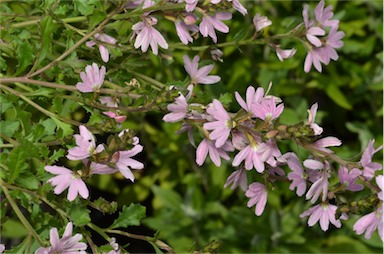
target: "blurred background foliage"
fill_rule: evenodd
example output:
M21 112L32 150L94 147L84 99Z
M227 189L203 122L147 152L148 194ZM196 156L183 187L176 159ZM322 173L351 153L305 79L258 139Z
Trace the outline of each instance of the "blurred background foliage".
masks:
M145 113L130 113L121 127L135 130L144 146L144 151L139 159L145 163L145 169L136 173L136 180L133 185L119 175L95 176L87 182L91 188L91 200L102 196L111 201L117 201L119 207L135 202L147 207L147 217L141 226L127 231L153 233L158 231L159 237L169 244L179 253L197 250L208 252L252 253L382 253L382 244L376 232L370 240L354 234L352 227L358 216L346 220L340 230L332 228L324 233L317 224L311 228L307 228L307 219L300 219L298 215L309 207L309 203L288 189L289 183L278 184L269 192L267 208L261 217L254 216L254 208L246 208L247 199L242 191L223 188L226 179L234 169L225 161L219 169L208 160L201 168L195 164L195 148L189 144L186 134L175 135L181 124L164 123L161 118L166 112L166 105L174 99L168 92L153 90L146 81L133 75L133 70L166 84L186 87L187 82L182 60L184 53L192 57L197 53L205 63L212 63L210 50L181 49L172 22L159 18L158 30L162 32L171 47L156 57L152 53L138 54L129 41L132 25L140 19L114 20L105 27L104 32L118 39L122 46L110 48L111 60L107 65L107 80L123 86L134 77L139 80L140 86L132 90L147 94L143 101L131 101L127 98L125 103L133 106L155 101L158 106ZM307 75L303 69L306 51L299 41L284 40L279 42L283 48L297 48L297 54L292 58L281 63L270 47L262 45L225 47L223 62L215 62L214 73L222 76L219 84L197 87L195 94L196 100L208 103L214 98L222 98L231 111L239 108L234 99L234 91L244 94L249 85L268 87L269 81L274 82L270 94L281 97L286 107L279 122L286 124L294 124L307 119L307 109L315 102L320 103L317 121L325 130L324 134L339 137L344 145L336 151L342 158L358 161L369 140L374 137L377 145L383 143L383 2L373 1L326 1L333 5L336 18L340 19L340 30L345 31L344 47L339 50L340 59L323 67L323 74L313 70ZM2 25L9 29L1 30L2 42L0 66L3 76L19 76L32 67L33 59L40 59L36 67L43 66L56 58L82 37L75 29L88 33L106 16L110 1L11 1L1 6L1 13L18 13L20 18L1 17ZM78 129L48 119L32 107L16 101L18 97L2 94L2 133L16 139L27 147L36 142L53 140L58 137L70 143L70 135ZM238 40L251 36L253 32L252 18L257 13L267 16L274 24L263 31L264 35L285 33L303 21L301 14L304 1L266 1L242 1L250 13L245 17L238 13L227 23L230 28L228 35L219 34L219 42ZM30 90L33 99L40 105L63 117L87 123L99 130L98 139L102 143L106 133L116 130L113 121L104 117L100 111L91 109L48 88ZM97 48L91 52L84 45L56 66L44 73L43 80L74 85L79 81L78 73L93 61L101 62ZM28 180L18 184L31 189L50 188L46 185L40 186L38 181L45 181L43 166L56 161L66 164L64 147L59 145L28 150L29 156L24 162L34 167L37 175L24 171L25 165L19 165L21 174ZM26 233L19 235L10 234L19 223L13 220L2 227L3 237L16 238L23 237ZM25 15L43 19L39 26L18 27L13 24L27 21ZM287 141L279 145L282 152L293 150L305 159L306 153ZM24 158L21 151L4 149L0 159L8 161L8 156ZM131 252L152 252L151 246L142 246L133 241ZM91 218L101 225L110 218L91 210ZM70 24L72 29L59 20L80 16L88 18ZM191 46L211 45L211 38L198 38ZM92 95L76 95L86 101L92 100ZM256 179L260 177L255 173L248 178ZM318 2L309 2L312 10ZM28 196L23 205L28 208ZM375 159L382 160L378 154Z

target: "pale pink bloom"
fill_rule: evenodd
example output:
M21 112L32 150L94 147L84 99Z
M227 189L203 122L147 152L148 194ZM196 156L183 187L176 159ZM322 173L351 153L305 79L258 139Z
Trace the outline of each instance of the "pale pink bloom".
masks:
M244 148L249 144L248 139L244 133L244 132L234 130L236 131L232 132L232 143L234 147L238 150L242 150Z
M287 163L289 167L289 168L293 171L287 174L288 179L292 181L291 185L289 186L290 190L294 190L296 187L296 195L301 196L305 193L307 184L306 179L306 175L300 162L296 154L292 153L289 153L284 155L287 157Z
M317 36L323 36L326 34L324 30L318 27L310 27L306 32L306 37L309 42L316 47L320 47L322 46L322 42L321 41Z
M222 20L229 20L233 17L231 13L220 12L215 15L216 16L204 15L202 18L202 20L199 26L200 33L205 37L211 37L214 43L217 43L217 37L215 31L215 29L223 33L228 33L229 31L229 27L222 22Z
M258 32L268 26L272 25L272 23L266 16L262 16L258 13L254 16L253 21L253 23L255 27L256 31L257 32Z
M114 45L116 44L116 39L104 33L102 34L96 33L94 36L96 40L109 44ZM107 48L103 44L99 44L99 49L102 60L106 63L109 61L109 52ZM86 44L86 46L91 48L95 45L98 44L94 41L88 41Z
M175 103L169 104L167 107L167 108L171 113L166 114L163 118L163 121L168 122L177 122L183 120L187 115L188 105L187 100L180 92L180 96L176 98L175 99Z
M323 138L322 138L313 143L311 146L315 147L316 149L331 154L333 153L333 151L325 147L336 146L340 146L342 143L342 141L335 137L325 137Z
M258 150L258 152L261 156L261 160L269 164L270 166L275 167L277 166L277 161L282 155L280 151L277 146L276 142L272 140L268 140L265 142L260 144Z
M144 168L144 164L136 160L131 158L139 153L143 151L143 146L139 145L135 145L132 149L125 151L119 151L113 154L112 159L110 163L115 166L112 167L116 169L127 179L130 179L133 183L134 181L134 176L131 170L132 169L142 169Z
M106 253L104 252L101 253L103 254L119 254L121 253L119 247L119 246L116 242L116 238L112 237L111 236L110 242L110 246L114 249Z
M240 186L243 191L246 191L247 189L247 179L246 172L244 168L240 168L232 173L227 179L225 184L224 187L225 188L232 184L231 189L233 190L239 186Z
M243 149L234 157L232 165L236 167L240 165L242 161L245 161L245 169L250 170L254 168L260 173L262 173L265 169L264 160L263 162L261 154L259 153L259 149L260 145L252 144L250 144Z
M284 109L284 104L282 103L276 106L275 98L271 97L273 98L265 98L259 103L257 103L253 104L252 110L256 117L257 117L265 121L271 121L279 117L283 111Z
M246 197L250 198L250 199L247 204L247 207L251 207L256 204L255 213L259 217L263 212L265 208L267 202L267 198L268 192L267 187L263 184L257 182L253 182L249 187L245 194Z
M99 153L104 150L103 144L96 147L95 139L91 132L84 126L82 124L79 128L80 132L80 134L76 134L74 135L76 142L77 146L68 150L68 153L67 158L70 160L80 160L85 159L92 156L94 154Z
M219 82L221 78L219 76L215 75L208 75L212 70L215 66L213 64L201 67L200 69L198 68L199 56L195 55L192 61L191 61L187 55L183 56L184 63L184 67L186 71L189 75L191 79L190 83L193 84L213 84Z
M360 184L357 184L356 181L357 179L362 173L359 169L355 168L350 171L345 167L340 165L339 171L338 172L338 176L341 184L345 185L347 190L353 191L355 192L360 191L364 189L364 186Z
M2 254L3 253L5 249L5 245L4 244L0 244L0 254Z
M131 0L127 2L126 8L130 9L134 9L141 5L142 5L142 9L145 9L150 7L154 5L155 5L156 2L152 0Z
M215 146L220 147L224 145L228 138L230 134L231 130L231 119L227 112L224 108L220 101L214 99L212 103L207 107L207 113L213 117L215 121L204 123L203 128L207 130L211 130L209 137L210 139L215 141Z
M243 99L238 92L235 92L235 97L240 106L246 111L248 112L252 112L252 108L254 104L259 103L260 103L264 95L264 89L261 87L257 88L257 91L253 86L249 86L246 91L246 101L243 100Z
M66 189L68 188L68 193L67 197L69 201L73 201L77 196L78 194L86 200L89 196L89 192L86 185L78 173L68 169L64 167L54 166L45 166L45 170L50 173L58 175L46 181L52 184L52 186L56 186L53 192L58 195L62 193Z
M337 206L330 204L326 203L322 203L310 208L306 211L301 214L300 215L301 218L309 216L308 225L308 226L312 227L313 225L319 221L320 221L320 226L323 231L327 231L329 227L329 222L330 222L338 228L340 228L341 224L340 219L336 220L335 216L336 214Z
M117 172L118 172L118 170L114 168L109 167L107 164L103 164L92 162L91 161L90 168L90 174L113 174ZM86 165L88 161L86 160L83 161L84 165Z
M209 141L208 139L204 138L201 142L197 148L196 153L196 161L197 165L201 166L204 162L208 154L209 154L210 157L213 163L218 167L220 167L221 163L221 158L228 161L230 158L227 154L226 152L231 151L235 150L234 149L230 142L226 142L223 146L219 148L214 145L213 142Z
M41 247L36 250L34 254L49 254L58 253L73 254L75 253L86 254L87 244L79 241L83 238L81 234L75 234L73 237L72 234L73 227L72 222L69 222L66 227L63 235L60 240L57 228L52 228L50 231L50 240L51 246L46 248Z
M380 237L383 242L383 234L383 208L381 204L375 211L364 216L357 220L353 227L353 230L356 231L356 234L360 235L364 233L365 232L364 236L366 239L370 239L374 231L377 229Z
M187 25L184 21L178 20L175 23L177 35L178 35L182 43L186 45L190 42L192 43L193 41L193 39L189 31L196 32L200 31L199 30L197 25L193 24Z
M153 17L147 16L143 17L143 21L137 23L132 26L132 30L134 31L133 36L137 35L134 45L135 49L141 47L142 52L146 52L149 46L151 46L153 52L156 56L158 53L158 46L168 50L168 45L164 38L159 31L152 27L157 24L157 19Z
M319 2L315 9L315 17L318 22L323 26L332 27L338 26L339 22L338 20L331 20L332 16L333 17L332 7L331 5L327 6L324 10L325 1L323 0Z
M116 121L116 123L123 123L127 118L127 116L121 115L117 113L109 111L105 112L103 112L103 114L108 116Z
M313 170L322 169L324 169L320 178L315 181L309 189L306 195L306 200L311 199L311 203L315 203L316 201L319 197L322 192L322 201L325 201L327 197L328 191L328 187L329 183L328 178L330 178L330 173L329 175L328 171L330 168L330 164L326 161L324 162L325 164L318 162L314 160L305 160L304 162L304 166ZM318 165L318 163L320 164L322 165Z
M232 2L233 8L239 12L243 15L246 15L247 13L247 11L245 7L241 4L239 0L228 0L228 2Z
M379 199L383 201L383 197L384 183L384 176L382 175L380 175L375 178L377 184L381 191L377 194Z
M287 59L290 58L294 56L296 52L296 50L295 48L291 49L281 49L279 45L277 45L275 46L276 54L278 58L281 62L285 60L283 59Z
M198 2L198 0L185 0L186 4L186 11L188 12L192 12L196 6Z
M87 65L85 71L80 73L80 77L82 81L77 83L76 86L78 90L85 93L86 92L94 92L99 90L104 81L105 74L106 70L107 69L103 66L99 69L98 65L94 62L91 67L91 65Z
M320 72L322 72L322 68L321 64L322 60L322 53L323 55L321 48L311 48L307 54L304 65L304 70L307 74L310 70L312 65Z
M212 59L215 61L218 61L223 62L222 56L223 58L223 52L219 49L214 49L210 51Z
M112 107L117 108L118 106L117 101L112 98L113 97L107 96L101 96L99 99L99 101L103 104L104 104L109 107Z
M315 119L318 108L318 103L314 103L308 111L309 116L308 117L308 121L305 123L308 125L313 129L315 135L319 135L323 132L323 128L322 128L318 125L315 123Z
M374 154L381 150L383 146L380 146L376 149L373 148L374 141L375 140L371 139L368 144L368 145L361 158L360 163L362 165L363 169L363 175L366 179L370 180L374 177L375 171L380 170L383 168L381 164L380 163L372 162L372 158Z
M321 55L321 60L325 65L329 64L329 63L331 59L335 61L338 60L339 57L336 50L335 49L341 48L344 44L342 40L341 39L345 36L344 32L340 31L337 31L337 27L332 27L328 35L324 41L323 46L320 51Z

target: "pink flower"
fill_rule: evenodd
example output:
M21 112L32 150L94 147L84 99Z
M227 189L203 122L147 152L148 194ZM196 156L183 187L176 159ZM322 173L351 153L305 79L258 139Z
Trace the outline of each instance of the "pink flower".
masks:
M194 32L198 32L199 30L197 25L193 24L187 25L184 21L178 20L175 23L177 35L178 35L182 43L186 45L190 42L193 42L193 39L189 32L190 31Z
M383 237L383 208L381 204L375 211L364 216L357 220L353 227L353 230L356 231L356 234L360 235L364 233L365 232L364 236L366 239L370 239L374 231L377 229L381 240L384 240Z
M284 154L286 158L287 156L287 163L289 167L293 172L288 173L287 178L288 176L288 179L292 181L292 182L289 188L292 190L297 187L296 192L297 196L301 196L305 193L306 189L306 178L305 173L298 158L296 154L292 153Z
M355 168L350 171L345 167L344 166L340 166L338 173L338 178L339 176L340 183L345 185L347 190L353 191L355 192L360 191L364 189L364 186L360 184L356 184L356 181L357 179L362 173L359 169Z
M196 6L198 2L198 0L185 0L186 4L186 11L188 12L192 12Z
M116 44L116 39L104 33L105 34L102 34L96 33L94 36L96 40L109 44L114 45ZM102 60L106 63L109 61L109 53L107 47L106 48L103 44L99 44L99 49ZM88 41L86 44L86 46L91 48L95 45L98 44L94 41Z
M118 170L126 179L130 179L133 183L134 181L134 176L131 170L132 169L142 169L144 168L144 164L136 160L131 158L139 153L143 150L143 146L139 145L135 145L132 149L125 151L120 151L113 154L112 158L111 163L114 164L114 168Z
M311 180L315 180L315 181L312 185L308 191L306 195L306 199L308 199L312 198L310 203L314 203L317 200L321 193L322 193L322 201L325 201L327 197L328 191L328 184L329 186L328 178L330 178L330 176L329 172L330 166L328 162L324 160L324 163L318 161L316 160L308 159L304 161L304 166L310 169L315 170L322 170L321 175L317 176L317 180L313 179L309 179Z
M266 16L262 16L258 13L254 16L253 21L253 23L255 27L256 31L257 32L258 32L268 26L272 25L272 23Z
M224 186L224 188L225 188L232 184L231 189L233 190L239 186L240 186L243 191L246 191L247 189L247 179L246 172L244 168L242 168L235 171L228 177Z
M324 41L323 43L323 47L320 49L321 59L322 62L327 65L330 61L331 59L335 61L338 60L339 57L336 50L334 50L340 48L345 44L340 40L345 36L344 32L341 31L337 31L337 27L332 27L328 35Z
M149 46L151 46L153 52L156 56L158 53L158 45L164 49L168 49L168 45L164 38L153 26L157 24L157 19L153 17L147 16L144 17L142 22L139 22L132 26L132 29L134 32L133 36L137 35L134 45L135 49L141 47L142 52L146 52Z
M240 165L242 161L245 161L245 169L250 170L254 168L260 173L262 173L265 169L264 161L262 160L261 155L259 152L259 145L254 144L250 144L244 148L234 157L232 165L235 167Z
M201 69L198 68L199 56L195 55L192 61L191 61L187 55L183 56L184 63L184 67L186 71L189 75L191 79L190 83L193 84L212 84L216 83L220 81L220 77L216 75L208 75L212 70L215 66L213 64L205 66L204 65Z
M162 119L166 122L177 122L182 120L187 117L188 104L186 99L180 92L180 96L175 99L175 103L167 105L167 109L172 112L167 114Z
M329 227L329 222L330 222L338 228L340 228L341 224L340 219L336 220L335 216L336 214L337 206L326 203L322 203L310 208L306 211L301 214L300 215L301 218L309 216L308 225L308 226L312 227L316 222L320 221L320 226L323 231L327 231Z
M261 87L257 88L257 91L253 86L249 86L246 91L246 101L243 100L243 99L238 92L235 92L235 97L240 106L246 111L248 112L252 112L252 108L254 104L259 103L260 103L264 95L264 89Z
M315 123L315 119L318 108L318 104L316 103L311 106L311 107L308 111L309 117L308 115L308 120L306 124L311 126L310 127L313 129L315 135L320 135L323 131L323 130L320 126Z
M317 36L323 36L325 35L325 31L322 29L318 27L311 27L307 30L306 35L306 37L309 42L316 47L320 47L322 46L322 42L321 41Z
M226 151L233 151L234 149L230 142L226 142L223 146L219 148L217 147L210 141L205 138L201 142L197 148L196 153L196 161L197 165L201 166L204 162L209 152L209 155L213 163L218 167L220 167L221 163L221 159L219 158L222 158L228 161L231 158L227 155Z
M368 145L361 158L360 163L362 165L363 169L363 176L369 180L373 178L375 171L380 170L383 168L381 164L380 163L372 162L372 158L374 154L381 150L383 146L380 146L376 149L373 147L374 141L373 139L369 141Z
M72 221L66 225L65 232L60 240L57 228L52 228L50 231L50 239L51 247L45 248L41 247L36 250L35 254L42 254L61 253L65 253L69 254L76 253L86 254L87 247L86 243L80 242L82 235L76 234L72 237L72 232L73 228Z
M123 123L127 118L127 116L121 115L118 113L113 112L109 111L105 112L103 112L103 114L108 116L116 121L116 123Z
M380 175L375 178L377 184L381 191L378 194L378 198L383 201L383 197L384 183L384 176L382 175Z
M215 140L215 146L220 147L224 145L228 138L230 134L231 130L231 119L227 112L222 105L220 101L214 99L214 101L209 105L207 109L207 113L211 115L216 121L212 121L210 122L204 123L203 128L207 130L213 130L209 135L210 140Z
M283 59L287 59L290 58L294 56L296 52L296 49L287 49L285 50L280 48L280 45L277 45L275 46L276 54L278 58L281 62L285 60Z
M64 167L54 166L45 166L45 170L50 173L58 175L46 181L52 184L52 186L56 186L53 192L58 195L62 193L65 189L69 188L67 197L69 201L73 201L77 196L78 194L86 200L89 196L89 192L85 184L78 173L68 169Z
M219 31L224 33L228 33L229 31L229 27L222 22L222 20L230 20L232 17L232 13L227 13L221 12L214 15L216 16L204 15L202 18L202 20L199 26L200 33L205 37L211 37L215 44L217 41L217 37L215 31L215 29Z
M239 0L226 0L229 2L233 1L232 2L233 8L239 12L243 15L246 15L247 13L247 11L245 7L241 4Z
M284 104L282 103L277 106L275 100L272 96L272 98L265 98L259 103L254 104L252 108L252 110L256 117L268 122L273 120L279 117L283 111L284 109Z
M85 93L88 92L97 92L100 88L104 81L105 74L106 70L107 69L103 66L99 69L97 64L93 62L92 66L88 65L86 67L85 72L81 72L80 75L81 80L82 78L82 82L78 82L76 86L78 90Z
M319 3L315 9L315 15L316 19L321 25L329 27L333 27L338 26L339 22L338 20L331 20L334 14L331 12L332 8L332 5L328 6L324 9L325 2L323 0L319 2Z
M267 201L268 190L267 190L266 186L260 183L256 182L253 182L249 187L245 194L250 199L247 204L247 207L251 207L256 204L255 213L259 217L263 212L265 208Z
M4 252L5 248L5 245L4 244L0 244L0 254Z
M325 137L318 140L311 145L312 146L318 150L321 151L331 154L333 153L333 151L325 147L335 146L339 146L343 143L338 138L334 137Z
M103 144L96 147L94 136L93 137L92 133L83 125L79 127L80 132L80 136L79 134L75 134L74 136L76 140L76 144L77 146L68 150L68 153L67 158L70 160L80 160L85 159L92 156L93 154L98 153L99 153L104 150Z

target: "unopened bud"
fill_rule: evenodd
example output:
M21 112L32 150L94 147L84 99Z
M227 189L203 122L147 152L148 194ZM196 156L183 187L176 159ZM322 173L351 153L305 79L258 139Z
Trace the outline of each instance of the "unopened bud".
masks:
M184 20L185 24L190 25L197 23L195 22L197 21L195 16L193 15L188 15L184 17Z
M272 130L268 132L268 133L264 136L268 139L275 137L278 133L278 130Z
M288 126L284 125L281 125L276 128L281 132L285 132L286 131Z

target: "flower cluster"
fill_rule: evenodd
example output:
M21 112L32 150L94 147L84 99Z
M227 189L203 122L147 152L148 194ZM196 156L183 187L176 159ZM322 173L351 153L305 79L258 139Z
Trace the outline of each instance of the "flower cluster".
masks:
M331 18L334 16L332 10L332 6L325 7L325 1L321 0L315 9L315 19L310 19L309 14L308 5L304 5L303 16L305 28L306 45L308 49L308 53L305 60L304 68L305 72L309 72L312 65L320 72L322 71L321 63L328 65L331 59L336 61L339 57L335 49L341 48L344 44L341 40L344 36L344 32L338 31L339 25L339 21Z
M79 195L86 200L89 196L89 192L84 180L94 174L111 174L119 172L126 178L133 182L135 178L131 170L134 169L143 169L144 165L140 162L132 158L138 154L143 150L143 146L139 145L139 139L136 137L132 137L131 133L126 129L113 138L109 145L100 144L96 146L96 142L92 133L84 126L79 126L80 134L75 134L76 146L68 150L67 158L70 160L81 160L85 167L81 170L74 171L61 166L45 166L45 170L50 173L57 175L47 181L53 186L55 186L54 193L58 195L62 193L65 189L69 189L67 197L69 201L73 201ZM122 146L115 144L119 142L126 145L127 141L131 141L130 144L132 148L124 151Z
M329 147L339 146L343 143L337 137L319 137L323 132L323 128L314 122L318 107L317 103L313 104L308 111L309 115L307 120L295 126L277 125L277 120L284 110L284 105L280 98L268 94L271 87L271 83L267 92L261 86L256 89L252 86L247 87L245 100L238 92L234 93L241 110L234 113L228 112L220 101L216 99L207 106L188 102L193 92L191 84L187 97L180 93L175 102L167 107L172 112L164 116L163 120L167 122L176 122L183 121L182 129L178 132L188 131L191 142L194 146L193 130L198 130L202 135L202 139L196 150L196 162L200 167L209 155L212 162L219 167L223 159L227 161L231 159L230 153L235 152L231 165L237 169L228 177L225 187L231 186L231 190L239 186L245 191L245 196L249 198L248 207L256 206L255 213L259 217L265 209L270 185L280 180L291 181L290 190L296 190L297 196L303 196L314 205L300 215L301 218L309 216L308 225L312 226L319 222L322 230L327 232L330 223L339 229L341 225L340 218L348 220L348 214L356 214L355 209L346 209L347 203L343 203L335 197L346 191L357 192L364 189L363 181L369 181L375 178L379 188L383 189L383 176L375 176L375 172L383 168L381 164L372 162L372 156L383 147L375 148L372 139L359 162L340 163L338 174L334 168L333 152ZM364 232L368 239L377 228L382 238L382 190L377 196L377 209L372 213L364 216L356 222L354 229L358 235ZM278 147L278 141L285 139L292 140L309 151L312 155L301 163L299 157L293 152L282 154ZM263 182L254 182L248 185L247 172L252 170L262 175ZM286 173L283 168L284 164L290 170ZM191 63L188 58L185 58L188 67ZM188 73L193 76L190 72L191 67L186 68Z

